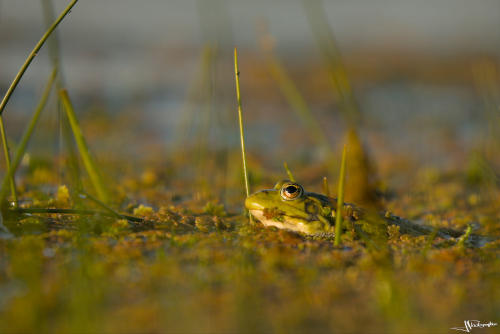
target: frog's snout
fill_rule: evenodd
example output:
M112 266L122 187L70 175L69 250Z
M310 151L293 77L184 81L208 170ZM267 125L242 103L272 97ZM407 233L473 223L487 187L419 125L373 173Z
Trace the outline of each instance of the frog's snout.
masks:
M245 199L245 207L249 210L262 210L263 208L263 206L257 201L255 199L253 195L251 195Z
M266 190L262 190L252 194L248 196L245 200L245 207L249 210L262 210L265 208L266 200L268 194Z

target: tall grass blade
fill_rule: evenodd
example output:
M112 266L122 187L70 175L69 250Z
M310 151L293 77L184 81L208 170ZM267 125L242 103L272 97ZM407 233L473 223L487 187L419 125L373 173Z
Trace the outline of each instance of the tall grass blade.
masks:
M180 112L181 118L174 134L174 141L173 148L186 147L185 143L190 139L190 127L193 127L194 121L197 116L193 110L195 105L200 103L200 100L205 99L207 94L208 89L204 89L207 83L210 79L210 71L213 66L215 54L214 46L209 45L205 45L200 58L198 68L198 72L189 87L186 95L185 100ZM186 150L181 150L181 153L187 154Z
M350 147L349 158L351 163L350 168L350 175L348 183L348 188L354 191L349 193L350 200L363 204L376 207L380 206L379 199L376 195L376 190L378 183L378 178L377 174L373 168L372 160L367 151L363 146L358 135L358 130L362 116L358 102L354 93L353 88L343 61L341 53L335 38L333 29L329 22L324 8L322 0L302 0L306 16L322 56L326 65L328 75L332 84L333 92L337 97L339 101L339 108L348 126L348 139L347 143Z
M71 128L68 120L65 114L60 100L58 100L57 107L58 122L59 128L58 138L59 146L58 148L59 154L65 150L68 153L62 166L65 166L69 173L70 184L78 191L71 191L72 198L75 203L79 202L78 192L83 189L81 181L81 173L75 144L72 139ZM58 69L55 85L58 92L64 87L64 75L60 64L60 45L58 37L58 32L54 31L50 38L47 40L49 55L53 67ZM43 15L46 26L49 27L54 18L53 0L42 0ZM62 174L62 169L60 164L58 173Z
M323 185L322 183L323 189L323 194L328 197L330 197L330 191L327 177L325 175L323 178Z
M74 109L70 100L67 90L63 89L58 93L61 99L67 115L79 151L88 174L100 200L104 202L108 202L108 197L97 169L94 161L91 156L89 149L75 114Z
M248 197L250 193L249 186L248 175L246 161L245 145L244 138L244 132L242 116L241 98L240 89L239 76L240 74L238 64L237 48L235 46L234 51L234 61L235 77L238 111L239 127L240 133L240 137L242 156L243 169L244 179L245 184L246 196ZM248 213L249 217L249 220L252 225L253 219L250 213Z
M239 73L238 63L237 50L238 49L234 48L234 57L235 75L236 89L238 109L239 125L240 133L240 137L242 156L243 167L246 196L248 197L250 192L249 189L248 175L247 170L245 149L244 134L242 115L241 97L240 92L240 86L239 79L240 71Z
M17 208L17 195L14 176L9 173L11 169L11 165L9 149L7 141L4 124L2 115L1 117L0 115L0 131L2 140L2 144L5 158L6 168L6 176L10 185L11 192L13 199L15 208L16 206Z
M60 57L60 49L59 44L58 31L54 31L52 35L48 38L47 43L49 53L49 57L51 61L53 67L60 69L57 74L56 87L58 91L62 88L63 82L62 78L63 76L62 70L59 63ZM55 17L54 13L53 0L41 0L42 3L43 15L46 27L49 28Z
M268 57L268 68L273 78L277 83L283 95L289 104L296 113L306 127L313 140L320 146L324 148L328 152L330 152L330 146L325 132L321 127L311 111L303 96L281 63L276 56L269 54Z
M335 234L334 245L339 247L340 243L342 230L342 220L344 201L344 187L345 177L346 155L346 145L344 145L342 156L338 187L337 202L336 218L335 227Z
M319 48L327 65L329 75L335 91L340 99L341 105L341 109L344 113L344 117L351 127L357 127L360 117L359 107L353 92L351 84L332 30L325 13L321 0L303 0L303 3L308 21Z
M22 136L19 144L14 155L12 163L9 169L7 174L4 178L2 184L2 190L0 198L1 198L3 202L3 197L5 194L4 190L9 179L14 179L14 176L25 153L26 148L34 130L39 118L41 113L45 107L51 91L54 81L56 77L57 69L54 69L51 74L46 84L40 100L27 127Z
M288 176L289 180L293 182L296 182L294 177L288 166L287 162L284 162L284 167Z
M8 89L5 95L0 103L0 116L1 116L11 96L25 72L45 42L51 34L56 28L59 24L70 11L78 0L73 0L63 11L57 19L49 28L42 37L31 52L19 71L11 84Z
M108 212L118 218L121 218L122 216L120 214L104 203L91 195L85 192L84 192L80 194L80 197L83 199L88 199L90 200Z
M461 248L464 248L466 244L466 243L470 236L472 232L472 225L469 224L466 229L465 233L461 236L457 243L457 246Z

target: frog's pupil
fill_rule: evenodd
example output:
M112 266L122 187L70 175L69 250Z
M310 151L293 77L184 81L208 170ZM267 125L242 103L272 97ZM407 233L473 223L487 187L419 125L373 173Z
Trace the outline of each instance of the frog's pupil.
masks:
M297 190L298 189L294 186L288 186L286 189L287 192L291 194L295 193Z

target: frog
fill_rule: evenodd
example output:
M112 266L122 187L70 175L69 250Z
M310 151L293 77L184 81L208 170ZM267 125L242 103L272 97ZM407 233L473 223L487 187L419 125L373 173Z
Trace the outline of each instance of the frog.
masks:
M271 189L266 189L258 191L248 196L245 201L245 206L252 216L266 226L273 226L279 229L283 229L306 235L323 235L334 236L335 222L337 207L337 199L321 194L306 191L302 185L290 180L281 180ZM437 229L401 218L387 211L374 213L351 203L343 203L342 214L345 228L350 226L359 233L363 233L363 227L368 225L385 228L391 225L397 226L400 233L415 236L429 235L434 233L439 237L446 239L459 238L464 233L448 228L441 228Z

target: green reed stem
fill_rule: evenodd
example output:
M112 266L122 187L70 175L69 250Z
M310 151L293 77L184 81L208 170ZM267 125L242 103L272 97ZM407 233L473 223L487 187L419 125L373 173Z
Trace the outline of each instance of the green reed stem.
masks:
M244 136L244 132L242 116L241 98L240 91L239 75L240 75L238 64L237 48L235 46L234 51L234 60L235 78L237 99L238 109L239 127L240 131L240 137L242 156L243 169L246 195L248 197L250 193L249 186L248 175L246 163L246 158ZM249 217L250 224L253 224L253 219L250 213L248 213Z
M58 35L58 31L54 31L52 35L48 38L47 42L49 57L54 68L59 68L58 75L58 79L56 82L56 87L59 91L62 87L62 72L61 68L59 64L60 54L59 40ZM53 2L52 0L41 0L42 5L44 22L46 27L49 28L55 17Z
M472 232L472 225L469 224L466 229L465 233L460 237L457 243L457 246L462 248L465 247L465 243L468 239L470 236Z
M344 201L344 189L345 177L346 155L346 145L344 145L342 156L341 167L340 171L338 188L337 207L336 215L335 230L335 234L334 245L339 247L340 243L342 230L342 220Z
M330 191L327 177L325 175L323 178L323 184L322 182L323 189L323 193L325 196L330 197Z
M23 134L19 144L14 155L12 162L8 171L3 180L0 193L0 202L2 202L6 193L6 186L10 179L14 179L14 176L24 156L26 149L28 143L31 137L40 115L46 104L52 88L54 81L56 77L57 69L54 69L51 74L45 86L42 96L28 125Z
M296 113L306 127L312 138L317 144L325 148L330 153L330 146L326 134L317 121L303 96L293 81L288 74L286 70L277 57L269 53L268 58L268 65L271 75L278 84L279 88L289 104Z
M59 130L59 143L58 152L60 155L65 147L67 156L61 164L69 170L68 174L73 187L79 190L83 189L81 182L81 175L77 153L74 141L73 141L69 122L63 110L62 104L60 100L58 100L57 110ZM58 37L58 31L56 30L47 41L49 55L53 68L58 68L58 72L55 81L55 86L58 92L64 87L64 74L60 65L60 45ZM47 29L51 24L55 17L54 13L53 2L52 0L42 0L43 16ZM71 197L75 202L79 200L79 196L76 196L77 192L71 192ZM61 165L57 166L61 175Z
M118 218L122 218L122 215L120 214L104 203L91 195L85 192L84 192L80 194L80 197L84 199L88 199L90 200L108 212Z
M57 19L49 28L42 37L31 52L14 79L7 91L0 104L0 116L1 116L11 96L25 72L45 42L51 34L56 28L59 24L70 11L78 0L73 0L60 15Z
M0 116L0 131L2 139L3 149L5 157L6 167L6 172L7 170L6 176L9 181L10 185L11 192L13 199L15 208L18 205L17 196L14 176L9 173L11 169L11 164L8 144L4 125L3 118L4 117Z
M425 257L427 254L427 253L431 247L439 231L439 228L435 227L432 231L428 238L426 243L422 251L422 255Z
M287 162L284 162L284 167L288 176L289 180L293 182L296 182L294 177L288 166Z
M246 162L245 146L244 137L244 132L242 116L241 98L240 91L239 75L240 75L238 64L237 50L235 47L234 52L235 78L238 109L239 124L240 134L241 149L242 153L243 168L245 185L246 193L247 198L250 192L249 187L248 176Z
M306 16L321 53L327 65L329 75L336 94L340 97L341 109L343 111L345 120L350 124L350 126L356 128L360 119L360 111L345 67L342 60L341 54L336 42L332 28L325 13L321 0L303 0Z
M73 133L79 151L86 169L90 177L92 183L97 193L99 199L104 202L108 202L108 197L99 174L95 163L91 155L82 131L75 114L74 109L66 89L62 89L59 93L61 99Z

